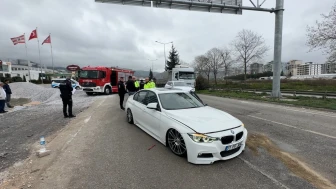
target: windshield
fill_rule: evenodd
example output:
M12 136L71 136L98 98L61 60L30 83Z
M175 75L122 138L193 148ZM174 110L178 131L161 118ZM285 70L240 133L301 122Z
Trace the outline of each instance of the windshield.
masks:
M81 78L93 79L97 79L98 77L98 71L94 70L81 70L79 76Z
M172 110L185 109L202 107L204 106L200 101L190 94L185 93L181 92L182 93L171 93L159 94L160 101L163 108L167 110Z
M174 86L185 86L187 85L183 82L174 82Z
M195 79L195 77L194 72L179 72L179 79Z

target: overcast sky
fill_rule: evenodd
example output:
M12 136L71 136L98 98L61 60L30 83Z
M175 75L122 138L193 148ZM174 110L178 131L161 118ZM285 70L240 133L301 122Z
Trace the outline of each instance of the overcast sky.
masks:
M235 15L150 8L97 3L91 0L0 0L0 58L17 58L26 59L24 44L13 45L10 39L26 33L27 41L31 32L37 27L40 44L51 32L54 60L54 65L63 65L76 64L80 66L97 65L126 67L138 70L149 70L151 63L148 59L159 59L154 62L154 71L162 71L164 67L163 45L154 42L158 40L164 42L173 41L183 61L191 63L195 56L203 54L208 50L214 47L223 47L229 44L240 30L249 29L263 35L267 43L271 48L264 60L266 62L273 60L274 19L274 15L266 12L243 11L243 15ZM320 52L306 53L309 49L306 45L306 26L312 24L321 19L320 14L329 12L335 0L305 0L285 0L282 61L287 61L294 59L324 63L326 57ZM39 62L39 57L36 38L27 42L28 59ZM42 64L51 65L50 44L40 45ZM264 8L273 8L276 0L266 0ZM252 6L248 0L243 0L244 6ZM166 50L167 57L171 46L167 45Z

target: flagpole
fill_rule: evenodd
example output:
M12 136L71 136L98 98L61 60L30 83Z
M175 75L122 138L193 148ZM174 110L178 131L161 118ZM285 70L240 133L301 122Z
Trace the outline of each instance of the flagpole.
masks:
M37 27L36 28L37 42L38 43L39 57L41 69L41 75L42 79L41 77L42 83L43 84L44 84L43 81L43 76L42 78L43 72L42 63L41 62L40 51L39 40L38 36Z
M51 33L49 33L50 44L51 48L51 55L52 61L53 75L54 73L54 66L53 59L52 46L51 37Z
M31 70L28 58L27 50L26 39L25 41L25 45L26 55L28 67L29 83L31 81L30 68ZM25 38L25 32L24 34L24 40Z

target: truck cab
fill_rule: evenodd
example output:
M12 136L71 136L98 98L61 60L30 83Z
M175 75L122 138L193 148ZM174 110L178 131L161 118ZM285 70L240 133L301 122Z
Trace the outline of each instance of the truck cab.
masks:
M194 68L193 68L186 66L180 65L178 65L173 68L171 72L172 80L173 81L183 81L185 82L187 86L194 87L195 87L195 73Z

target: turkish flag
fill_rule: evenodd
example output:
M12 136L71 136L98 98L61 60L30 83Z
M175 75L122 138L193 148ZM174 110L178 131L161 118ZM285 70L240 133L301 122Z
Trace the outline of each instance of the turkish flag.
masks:
M51 40L50 35L43 41L42 45L45 43L51 43Z
M33 30L29 38L29 40L36 38L37 38L37 30L35 30L37 29Z

